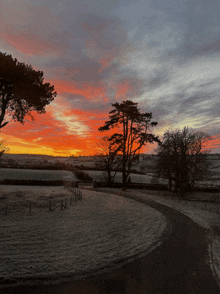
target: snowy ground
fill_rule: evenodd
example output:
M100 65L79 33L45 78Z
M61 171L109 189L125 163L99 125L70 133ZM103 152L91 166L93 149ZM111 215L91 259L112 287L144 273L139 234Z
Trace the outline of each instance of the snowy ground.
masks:
M147 175L131 173L130 176L131 182L136 183L150 183L152 179L153 174L149 174ZM103 171L91 170L83 170L87 173L96 181L102 181L104 172ZM114 179L115 182L122 183L122 174L121 172L117 172ZM162 184L167 184L167 180L161 178L157 180Z
M30 201L32 204L33 213L36 208L48 209L49 203L49 199L52 199L52 204L57 203L66 198L69 200L73 194L68 190L62 186L34 186L12 185L0 185L0 217L5 211L6 204L8 204L8 209L14 212L14 208L19 211L28 212Z
M54 202L66 198L70 199L72 193L64 187L54 187L0 186L1 192L0 196L4 195L4 199L0 199L0 205L4 206L6 202L13 203L18 201L25 202L33 201L43 204L34 208L30 215L27 206L21 211L0 215L0 277L22 281L22 277L29 277L38 279L42 277L62 277L62 275L68 275L81 278L89 272L96 271L97 269L104 270L104 268L120 266L125 262L150 251L160 244L163 235L168 233L169 227L164 216L154 209L129 199L106 193L121 191L117 189L100 189L102 193L83 189L83 202L79 201L70 206L65 210L57 210L49 213L47 204L51 195ZM154 191L135 191L135 195L146 199L150 199L170 206L187 215L200 225L212 231L212 227L220 227L220 216L216 212L216 207L210 203L210 208L214 207L213 212L202 210L205 204L198 201L189 202L173 200L161 196L165 192ZM214 273L220 278L220 237L213 232L209 250L210 254L210 265ZM134 195L134 190L125 192ZM196 194L194 198L200 198Z
M154 175L153 173L148 173L144 175L142 174L131 173L130 175L131 183L143 183L150 184ZM196 184L197 187L220 187L220 180L219 176L211 178L209 180L203 181L197 181ZM85 172L89 174L89 176L93 178L93 180L98 181L103 181L103 177L104 173L103 171L91 170L84 170ZM121 172L117 172L114 179L114 182L122 183L122 174ZM166 179L160 178L156 178L159 184L163 184L168 185L168 180Z
M16 212L1 216L0 227L0 277L26 283L22 278L31 278L31 283L46 277L45 283L49 278L53 278L55 282L59 282L59 278L66 275L76 279L97 270L101 271L107 268L121 266L124 262L151 251L163 241L161 236L169 233L169 227L165 217L154 209L131 200L111 194L83 190L83 200L75 203L64 210L58 210L51 212L46 209L36 209L31 212ZM37 187L38 197L49 197L50 192L56 194L59 187ZM34 198L33 187L24 187L26 198ZM16 186L6 186L5 193L9 196L8 189L14 189L16 193ZM18 187L22 191L22 187Z

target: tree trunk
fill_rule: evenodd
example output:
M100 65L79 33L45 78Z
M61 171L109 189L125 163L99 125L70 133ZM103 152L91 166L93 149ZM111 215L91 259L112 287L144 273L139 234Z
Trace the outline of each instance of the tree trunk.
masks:
M169 177L169 190L172 191L172 179L173 178Z
M126 170L124 166L123 165L122 176L122 181L123 187L126 187L126 178L127 178L126 174Z
M125 150L126 152L125 148L125 146L123 152L123 156L122 171L122 183L124 188L126 185L126 180L127 176L126 169L126 159Z
M109 170L107 171L108 175L108 184L110 187L111 183L111 171Z

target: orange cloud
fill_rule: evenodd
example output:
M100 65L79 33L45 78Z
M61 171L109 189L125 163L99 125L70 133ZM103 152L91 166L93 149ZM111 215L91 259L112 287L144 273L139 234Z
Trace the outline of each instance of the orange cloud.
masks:
M100 62L101 66L99 70L99 74L100 73L106 68L110 65L111 62L113 57L103 57L105 58L100 58Z
M65 110L63 114L68 118L76 114L78 122L83 121L83 124L89 126L90 130L86 135L82 135L76 131L70 134L68 128L64 122L57 120L52 111L52 107L44 114L35 114L35 121L33 122L27 117L24 124L14 122L10 122L7 126L2 129L2 138L6 140L5 145L10 148L10 153L24 153L45 154L58 156L79 155L93 155L97 153L97 148L96 143L98 139L104 136L113 134L117 129L112 129L109 131L99 133L98 128L104 125L104 123L108 118L108 113L102 113L101 111L96 114L89 110L84 111L80 109ZM214 149L220 147L220 135L216 135L208 142L207 147ZM157 146L154 144L148 144L140 151L143 152L152 153Z
M43 114L34 113L35 121L31 121L31 119L27 116L23 125L17 122L10 122L6 127L2 129L2 138L6 141L6 145L10 148L10 153L27 153L55 155L82 155L95 154L96 152L94 143L99 135L100 135L96 127L90 133L85 136L81 136L76 132L68 135L68 129L64 123L56 119L51 110L50 110ZM86 118L88 114L78 111L78 113Z
M213 151L215 150L213 149L220 148L220 135L214 135L216 136L211 136L210 140L206 143L206 149L211 149Z
M108 100L107 96L106 95L106 90L104 86L100 85L91 85L85 82L84 81L81 85L78 83L59 80L51 80L49 83L54 84L55 88L59 94L66 93L68 93L76 95L80 95L88 99L101 99L107 102Z
M3 32L1 36L3 40L7 42L10 46L14 47L19 51L27 55L43 55L52 52L59 52L60 48L56 45L52 44L41 37L35 34L8 34Z
M53 13L49 7L44 7L36 6L29 1L25 0L18 1L3 1L1 5L2 14L1 15L1 38L12 47L23 53L27 55L44 55L51 52L60 52L61 48L48 41L48 34L51 30L51 28L55 29L59 27L60 22L58 17Z
M120 98L124 97L130 88L130 86L127 81L122 81L124 82L119 84L115 87L117 88L116 95L116 100L120 99Z

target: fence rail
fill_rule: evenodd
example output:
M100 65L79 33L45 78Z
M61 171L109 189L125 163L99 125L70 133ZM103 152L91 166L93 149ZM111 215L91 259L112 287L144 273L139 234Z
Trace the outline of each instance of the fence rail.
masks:
M54 211L57 209L63 210L69 207L79 200L82 200L82 191L74 187L74 188L67 187L67 189L71 191L73 195L69 198L67 198L59 200L54 200L50 197L49 199L42 202L37 203L33 201L23 201L15 203L16 202L9 203L8 201L4 207L0 208L0 216L6 216L12 213L27 212L31 213L31 212L35 211L39 211L39 209L46 208L50 211Z
M94 181L79 181L79 187L82 186L94 186Z

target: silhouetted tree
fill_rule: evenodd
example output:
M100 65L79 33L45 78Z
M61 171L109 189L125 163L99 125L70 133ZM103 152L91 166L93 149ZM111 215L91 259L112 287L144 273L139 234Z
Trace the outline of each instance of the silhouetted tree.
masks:
M5 118L5 115L11 115L14 120L24 124L24 116L29 115L32 119L34 119L31 113L32 111L36 111L39 113L45 113L45 106L51 103L56 95L56 93L54 90L54 86L52 86L48 83L43 83L43 72L34 70L31 66L23 63L18 62L16 58L13 59L12 56L5 53L0 52L0 128L5 127L8 121L4 122Z
M109 120L105 122L104 126L99 128L99 131L106 131L116 127L118 128L118 132L112 135L109 140L112 146L117 146L118 152L122 154L122 162L121 166L122 170L122 178L123 186L125 186L129 175L131 171L131 167L139 162L139 152L142 147L147 143L159 142L159 138L148 132L149 128L157 125L157 122L151 122L152 117L152 113L141 113L139 108L137 107L138 103L133 102L129 100L127 100L120 103L117 102L111 105L115 108L109 112Z
M195 132L187 127L184 127L183 130L178 129L174 130L169 130L165 132L162 143L159 146L157 150L157 158L156 171L158 176L161 176L169 180L169 187L172 191L172 186L174 182L174 188L176 192L178 191L182 194L187 191L194 187L195 181L202 179L207 172L208 168L207 161L207 151L204 150L205 144L210 138L207 134L200 132Z
M0 166L1 164L1 159L5 151L7 151L5 152L9 151L9 148L4 145L4 140L1 140L0 143Z
M120 156L116 157L118 150L118 146L113 146L110 142L110 137L108 136L103 136L96 144L99 150L99 154L96 155L99 159L97 164L95 165L99 168L105 171L106 174L104 174L105 182L106 180L109 186L113 183L116 172L118 169L120 165L120 159L119 157Z

